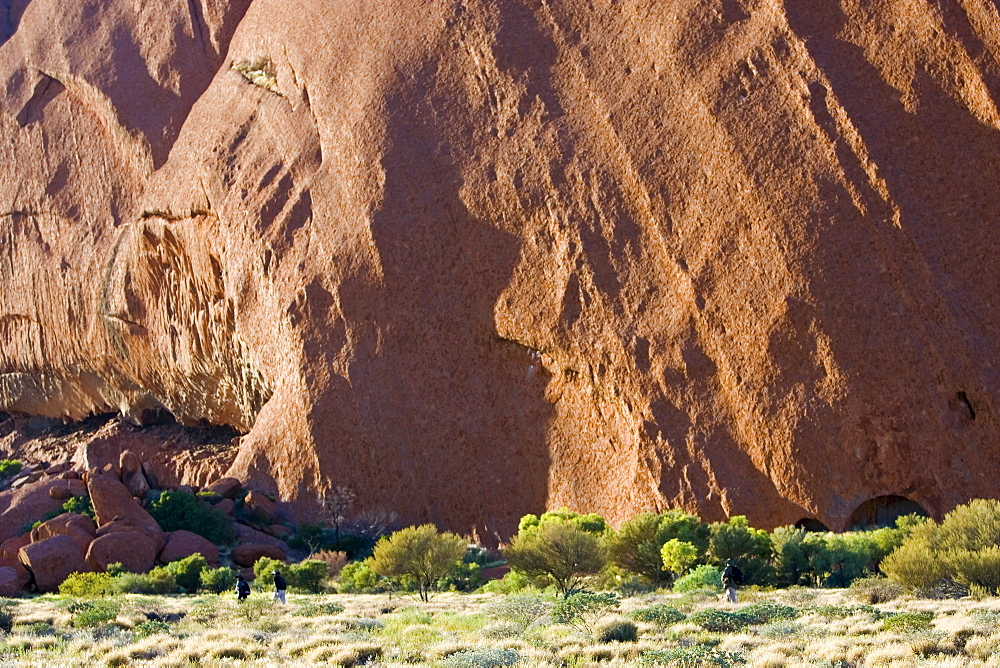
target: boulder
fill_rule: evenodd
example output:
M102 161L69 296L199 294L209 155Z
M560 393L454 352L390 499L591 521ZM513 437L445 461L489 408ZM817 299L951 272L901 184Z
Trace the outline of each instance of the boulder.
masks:
M291 536L294 532L290 527L279 524L274 524L267 527L265 527L263 531L269 535L284 540Z
M96 535L97 527L92 519L84 515L76 513L64 513L45 522L31 530L30 535L31 542L36 542L59 535L65 535L71 537L84 552Z
M88 475L87 486L99 527L104 525L116 519L125 519L128 523L137 528L142 527L154 532L161 532L161 528L147 511L141 507L127 487L113 474L92 472Z
M236 497L243 485L239 479L234 477L225 477L214 482L205 488L206 491L214 492L224 497L232 499Z
M126 450L121 453L119 466L121 481L133 496L141 499L145 499L150 490L150 486L145 474L142 463L137 455L130 450Z
M156 553L158 554L165 544L166 538L164 533L158 527L154 528L144 525L136 525L128 517L117 517L113 520L97 529L96 536L99 537L116 533L142 533L146 535L152 543L156 544Z
M261 492L254 490L250 490L247 495L244 502L247 508L257 513L270 520L274 519L277 515L277 507L275 503Z
M260 544L269 545L286 550L287 548L286 544L280 539L241 523L235 523L233 526L237 543L242 544Z
M31 577L30 573L20 564L14 566L4 566L0 567L0 597L13 598L19 595L19 594L30 581Z
M86 495L87 493L87 488L83 481L78 479L64 478L55 482L49 489L49 494L52 498L60 501L64 501L72 497Z
M33 574L37 590L44 593L54 592L67 576L74 572L86 572L92 570L87 566L86 555L73 538L65 535L57 535L22 547L19 551L19 560Z
M217 503L212 505L212 507L219 510L229 516L233 515L235 508L235 504L233 500L227 498L223 499Z
M0 565L9 566L13 564L20 565L19 552L21 548L31 543L31 534L29 532L19 536L15 536L4 541L0 546Z
M62 480L47 478L37 483L14 490L7 490L0 493L0 542L19 535L26 522L42 518L50 513L61 509L62 501L52 498L49 493L49 489L54 485L60 484Z
M159 562L166 563L184 558L196 553L200 553L213 568L219 566L219 551L217 546L207 539L190 531L179 530L173 532L165 533L166 542L158 557Z
M116 531L96 537L90 544L86 554L86 563L92 570L99 571L106 570L109 564L119 562L130 572L141 573L147 572L153 567L161 546L160 540L144 531Z
M238 546L232 550L231 555L232 560L239 566L252 567L260 558L265 557L286 561L286 554L284 549L273 545L261 544L244 544Z

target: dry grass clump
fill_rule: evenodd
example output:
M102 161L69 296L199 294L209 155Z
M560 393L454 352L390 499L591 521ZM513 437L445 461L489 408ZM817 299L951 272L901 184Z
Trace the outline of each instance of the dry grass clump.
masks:
M997 654L1000 653L1000 636L990 636L974 635L967 640L964 647L964 651L968 656L984 661Z
M885 666L897 663L901 665L913 665L917 662L917 658L910 644L903 642L893 642L873 648L865 656L865 664L869 666Z
M285 645L279 646L283 653L292 658L296 658L314 651L319 648L341 648L344 644L344 640L343 636L335 635L322 635L311 638L308 640L295 642Z

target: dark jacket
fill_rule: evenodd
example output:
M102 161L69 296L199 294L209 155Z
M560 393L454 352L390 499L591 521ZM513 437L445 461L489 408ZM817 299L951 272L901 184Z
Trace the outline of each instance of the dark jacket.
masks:
M239 580L237 583L236 592L238 600L243 600L250 596L251 590L249 584L244 580Z
M279 574L274 574L273 579L274 583L275 591L281 591L286 590L286 582L284 578Z
M737 566L728 564L722 576L722 580L725 587L737 587L743 584L743 573Z

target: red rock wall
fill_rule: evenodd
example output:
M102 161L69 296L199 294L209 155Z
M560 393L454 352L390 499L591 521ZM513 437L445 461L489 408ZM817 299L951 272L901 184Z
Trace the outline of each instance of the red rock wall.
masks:
M138 420L162 408L186 423L229 424L244 432L231 473L266 483L305 512L331 484L352 485L361 505L488 536L509 534L521 514L564 505L621 519L643 510L680 505L711 520L742 513L764 528L812 517L840 529L861 502L885 494L905 495L937 515L970 498L995 495L1000 377L996 372L1000 241L993 229L1000 202L1000 15L989 1L833 2L743 0L383 3L264 0L242 3L76 3L39 0L11 7L10 35L0 46L4 102L0 115L0 410L72 418L118 409ZM271 61L277 92L253 85L231 63Z

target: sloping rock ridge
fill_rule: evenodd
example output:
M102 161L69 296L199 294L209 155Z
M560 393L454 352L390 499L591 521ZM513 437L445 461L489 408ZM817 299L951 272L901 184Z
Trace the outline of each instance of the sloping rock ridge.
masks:
M509 536L522 514L565 505L620 520L642 510L681 506L711 520L741 513L763 528L810 518L841 529L863 503L888 495L906 497L937 516L971 497L995 496L998 462L1000 236L994 233L1000 204L1000 15L988 0L885 2L785 0L349 1L271 0L111 3L94 0L4 0L0 16L0 410L22 417L74 419L117 412L138 425L171 416L184 425L227 425L240 433L227 473L275 494L306 518L337 485L353 488L358 512L384 510L485 536Z

